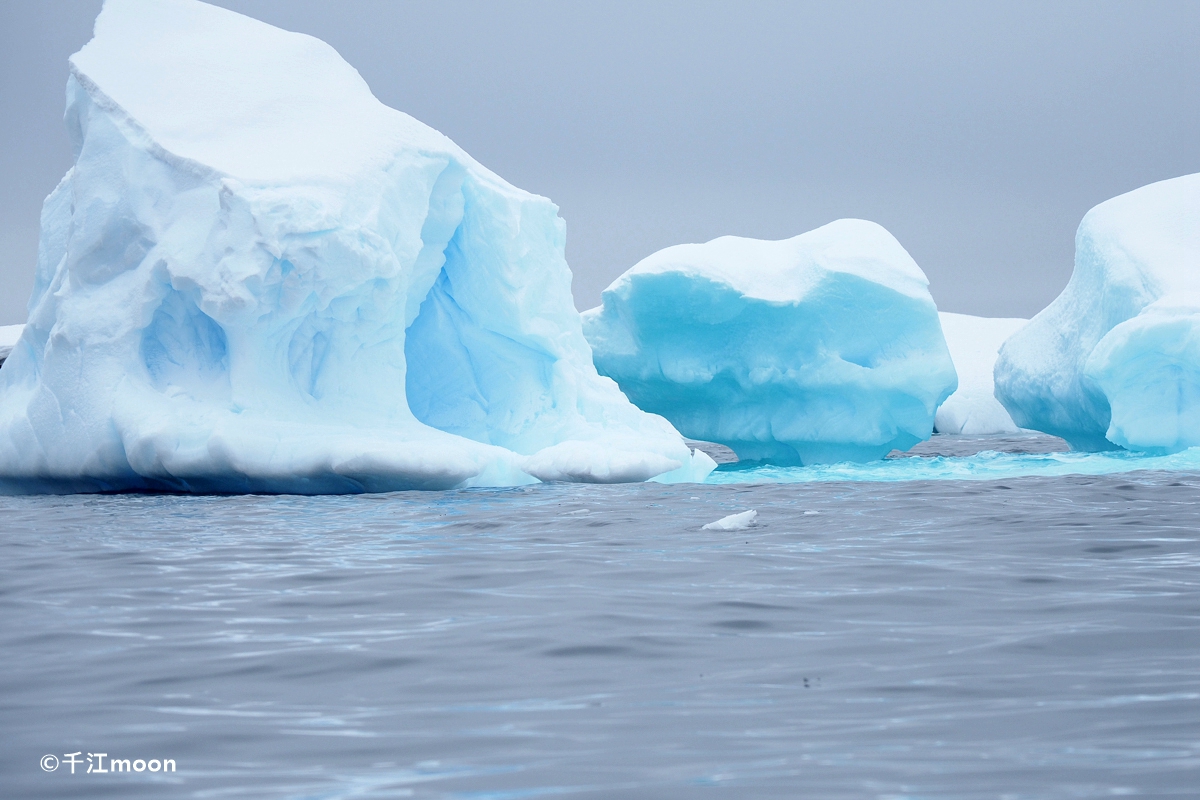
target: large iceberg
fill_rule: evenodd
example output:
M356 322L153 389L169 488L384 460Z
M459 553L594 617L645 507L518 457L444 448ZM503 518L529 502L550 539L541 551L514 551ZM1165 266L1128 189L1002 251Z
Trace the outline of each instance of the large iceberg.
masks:
M571 296L562 222L553 203L506 184L438 132L376 100L359 74L325 43L191 0L107 0L90 42L70 59L66 118L76 162L46 201L29 323L0 373L0 487L9 490L121 490L329 492L521 484L541 479L597 482L702 479L713 462L690 452L670 423L633 407L613 382L596 374Z
M1021 318L987 318L939 311L940 322L958 377L958 388L937 410L934 427L938 433L949 434L982 435L1012 433L1019 430L1006 410L994 396L993 371L999 349L1008 338L1029 321Z
M846 218L782 242L725 236L706 243L672 246L651 255L623 274L604 291L601 306L584 313L584 330L601 373L612 377L639 407L667 417L687 437L726 444L742 459L788 464L807 464L878 459L893 449L907 449L930 436L937 407L956 387L956 376L924 274L902 246L881 225Z
M1003 345L995 369L996 394L1019 425L1060 436L1079 449L1094 450L1118 447L1165 454L1200 445L1200 173L1145 186L1097 205L1085 216L1077 232L1074 272L1062 294Z

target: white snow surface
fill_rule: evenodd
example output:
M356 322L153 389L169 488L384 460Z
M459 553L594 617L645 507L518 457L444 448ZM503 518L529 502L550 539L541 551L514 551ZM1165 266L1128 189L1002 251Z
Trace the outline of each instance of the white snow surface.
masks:
M17 342L25 326L21 324L0 326L0 362L6 359Z
M986 318L948 312L938 312L942 328L958 378L958 388L937 410L934 429L939 433L974 435L1013 433L1019 430L1006 410L994 396L993 371L999 349L1004 341L1029 321L1021 318Z
M584 313L584 328L600 373L611 376L640 408L666 416L686 437L730 446L741 459L787 464L872 460L929 438L937 407L956 387L955 373L924 274L902 246L881 225L846 218L781 242L726 236L707 243L672 246L647 257L618 278L602 294L602 305Z
M107 0L90 42L70 59L66 118L76 162L44 204L37 270L27 326L0 374L0 489L13 492L154 489L200 491L345 492L576 481L700 480L713 468L710 458L692 454L668 422L631 406L613 382L596 374L571 296L562 222L552 202L517 189L485 169L442 134L376 100L359 74L325 43L192 0Z
M1004 344L995 368L996 393L1017 424L1063 437L1078 449L1095 450L1116 446L1153 453L1172 453L1200 444L1200 173L1148 185L1095 206L1084 218L1077 232L1074 272L1062 294Z
M757 510L749 510L726 516L720 519L702 526L702 530L719 530L726 531L743 530L748 529L754 526L757 515Z

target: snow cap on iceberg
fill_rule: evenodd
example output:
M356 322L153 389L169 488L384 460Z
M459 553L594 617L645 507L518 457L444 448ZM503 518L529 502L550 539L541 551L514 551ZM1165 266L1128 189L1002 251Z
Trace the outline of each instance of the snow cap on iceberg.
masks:
M513 187L474 161L442 134L377 101L356 71L325 43L192 0L108 0L96 23L95 36L71 61L66 117L76 164L46 201L29 325L0 373L0 484L11 488L325 492L519 484L541 479L600 481L702 479L712 462L692 455L668 422L634 408L611 381L597 375L572 302L562 220L551 202Z
M1019 430L1006 410L994 396L993 371L999 349L1006 340L1029 321L1018 318L987 318L939 311L941 325L958 377L958 389L938 408L935 420L935 430L939 433L975 435L1014 433Z
M1066 288L1053 302L1004 344L995 368L996 394L1019 425L1060 436L1079 449L1107 449L1115 446L1164 454L1200 445L1200 173L1145 186L1097 205L1085 216L1077 232L1074 271Z
M601 306L584 313L584 329L600 372L613 378L639 407L665 416L688 437L727 444L743 459L804 464L880 458L894 448L907 449L930 435L937 406L956 388L956 377L924 274L902 246L880 225L846 218L782 242L726 236L707 243L671 246L646 258L617 279L603 293Z

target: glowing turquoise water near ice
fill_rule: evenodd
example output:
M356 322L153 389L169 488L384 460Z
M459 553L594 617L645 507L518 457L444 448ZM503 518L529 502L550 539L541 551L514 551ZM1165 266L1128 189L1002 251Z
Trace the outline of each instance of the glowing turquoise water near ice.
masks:
M1071 452L1015 453L989 450L966 456L916 455L866 463L846 463L807 467L791 467L723 465L709 477L707 482L713 484L796 483L850 481L993 480L1021 477L1055 477L1073 475L1107 475L1138 471L1165 471L1200 472L1200 447L1174 454L1157 456L1119 450L1096 453Z

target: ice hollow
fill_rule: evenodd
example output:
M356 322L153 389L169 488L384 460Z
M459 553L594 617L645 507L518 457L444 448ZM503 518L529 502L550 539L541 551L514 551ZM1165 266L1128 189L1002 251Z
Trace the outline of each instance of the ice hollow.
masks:
M701 479L713 462L690 452L670 424L631 405L613 382L596 374L571 296L562 222L552 202L513 187L477 163L445 136L376 100L361 77L325 43L191 0L107 0L90 42L70 60L66 119L76 163L46 201L29 324L0 373L0 485L10 490L123 490L326 492L521 484L538 480L613 481Z
M1013 433L1019 430L1009 414L994 395L993 372L999 349L1010 336L1026 324L1028 320L1016 318L986 318L940 311L939 318L958 378L958 389L938 407L934 429L939 433L974 435Z
M956 387L956 376L924 274L902 246L883 227L861 220L840 220L790 239L775 242L728 236L707 243L671 246L646 258L617 279L602 294L602 305L584 313L584 329L600 372L613 378L639 407L667 417L687 437L729 445L741 459L788 464L871 460L929 438L938 406Z
M1200 444L1200 173L1145 186L1097 205L1086 214L1077 231L1074 271L1066 288L1051 304L1005 342L995 368L996 393L1017 424L1062 437L1078 449L1099 450L1120 447L1154 453L1172 453Z

